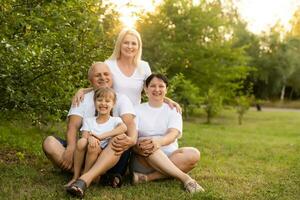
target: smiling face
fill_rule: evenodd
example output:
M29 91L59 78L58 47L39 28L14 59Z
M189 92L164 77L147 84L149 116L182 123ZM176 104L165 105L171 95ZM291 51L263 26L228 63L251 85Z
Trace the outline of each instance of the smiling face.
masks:
M97 90L96 89L94 99L95 106L97 113L98 117L100 115L110 115L112 110L115 103L116 96L112 89L108 88L101 88Z
M110 113L114 105L114 101L112 96L108 96L104 97L98 97L96 100L95 105L98 115L110 115Z
M124 57L133 59L136 56L139 49L139 45L138 40L135 35L130 34L126 34L121 43L121 49L120 47L121 55L121 56L125 56Z
M149 99L149 101L163 102L165 95L166 97L167 90L167 86L165 82L163 80L156 77L155 77L149 82L148 86L145 87L145 91Z
M94 64L93 64L89 72L89 79L94 89L101 88L109 87L110 89L112 86L112 76L110 71L108 67L105 63L96 63Z

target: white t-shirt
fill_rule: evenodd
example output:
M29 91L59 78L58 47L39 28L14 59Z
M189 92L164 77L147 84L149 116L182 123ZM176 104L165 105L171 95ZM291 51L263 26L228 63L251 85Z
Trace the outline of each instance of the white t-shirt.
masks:
M128 76L124 75L117 64L117 60L107 60L104 62L108 65L113 76L113 88L117 93L126 95L130 99L134 106L135 106L141 103L141 93L143 89L144 81L145 81L147 77L151 75L151 71L150 67L148 63L144 61L140 61L139 65L138 66L132 75L128 77Z
M71 106L70 110L69 111L68 116L72 115L76 115L81 117L83 118L94 117L95 115L95 111L96 111L93 98L94 96L94 91L88 92L90 93L85 94L83 102L80 103L79 106ZM120 117L125 114L131 114L135 115L135 112L132 104L128 97L124 95L121 95L117 93L116 96L116 103L113 109L113 116L118 117Z
M83 120L83 124L80 130L83 131L89 131L98 136L100 136L102 133L110 131L117 127L122 121L120 117L111 117L104 123L97 123L96 119L98 118L96 117L91 117L87 118L84 118ZM105 138L105 139L100 141L100 145L102 149L106 147L108 144L110 138Z
M160 137L164 136L169 128L173 128L177 129L180 133L180 138L182 134L182 118L181 114L176 111L176 109L172 109L165 103L159 108L152 107L147 103L143 103L135 107L136 115L136 122L138 129L138 137L139 139L147 137ZM161 150L165 152L168 156L169 155L178 148L177 138L174 142L168 145L161 147Z

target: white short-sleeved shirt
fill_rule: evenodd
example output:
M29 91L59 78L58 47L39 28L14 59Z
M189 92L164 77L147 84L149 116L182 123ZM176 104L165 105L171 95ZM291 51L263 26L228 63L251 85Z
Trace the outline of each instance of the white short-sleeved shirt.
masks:
M95 115L95 110L96 112L94 101L93 99L94 95L94 91L88 92L90 93L85 94L83 102L80 103L79 106L71 106L70 110L69 111L68 116L72 115L76 115L81 117L83 118L94 117ZM116 93L116 104L114 105L113 112L113 116L118 117L120 117L125 114L131 114L135 115L134 107L133 106L131 102L127 96Z
M169 128L176 128L180 133L180 137L182 134L182 118L181 114L176 111L176 109L172 109L165 103L159 108L152 107L147 103L143 103L135 107L136 115L136 122L138 129L138 137L139 139L147 137L160 137L164 136ZM168 145L161 147L161 149L165 154L169 155L175 151L178 147L177 138L174 142Z
M111 72L113 76L113 88L117 93L126 95L130 99L134 106L135 106L141 103L141 93L143 89L144 81L145 81L147 77L151 75L151 70L149 65L148 62L142 61L139 62L138 66L134 72L131 76L128 76L124 75L117 64L117 60L107 60L104 62L108 65Z
M97 123L96 119L98 118L96 117L90 117L88 118L84 118L83 120L83 124L80 130L83 131L88 131L93 132L96 136L100 136L101 134L112 130L118 126L122 121L120 117L111 117L104 123ZM100 145L102 149L106 147L108 144L110 138L105 138L105 139L100 141Z

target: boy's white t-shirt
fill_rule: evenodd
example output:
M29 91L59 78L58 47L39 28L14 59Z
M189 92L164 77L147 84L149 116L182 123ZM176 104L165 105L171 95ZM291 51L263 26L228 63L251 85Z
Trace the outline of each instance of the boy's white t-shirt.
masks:
M104 133L112 130L117 127L121 122L122 124L122 119L119 117L110 117L105 123L101 124L96 122L97 117L93 116L95 117L91 117L85 118L83 120L83 124L80 130L81 131L89 131L96 135L97 136L99 136ZM100 141L100 144L101 148L105 148L106 147L108 143L110 138L105 138L105 139Z
M96 108L95 110L94 99L94 91L92 91L85 94L83 102L80 103L79 106L71 106L70 110L69 111L68 116L72 115L76 115L82 117L82 118L86 118L95 116ZM116 102L113 109L113 116L118 117L120 117L125 114L131 114L135 115L134 107L133 106L131 102L127 96L116 93Z
M138 132L138 137L139 139L147 137L160 137L164 136L169 128L173 128L177 129L180 133L180 138L182 134L182 118L181 114L176 111L176 109L172 109L165 103L159 108L152 107L147 103L143 103L135 107L136 115L136 121ZM168 145L161 147L162 151L169 155L178 148L177 138L174 142Z
M139 105L141 102L141 93L143 89L144 83L144 82L147 78L147 77L151 75L151 70L149 65L148 62L142 61L139 62L138 66L132 75L128 77L128 76L124 75L117 64L117 60L107 60L104 62L108 65L111 72L113 76L113 88L117 93L126 95L130 99L134 106Z

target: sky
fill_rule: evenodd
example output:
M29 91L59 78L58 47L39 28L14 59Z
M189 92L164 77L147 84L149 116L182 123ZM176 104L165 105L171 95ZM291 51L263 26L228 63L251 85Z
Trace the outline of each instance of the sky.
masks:
M262 31L266 31L278 21L288 30L291 28L289 22L297 8L300 4L300 0L234 0L237 6L240 14L242 18L248 22L248 29L255 33L261 33Z
M295 11L300 5L300 0L232 0L236 5L241 16L248 24L248 29L252 32L258 34L264 31L266 31L278 21L288 30L290 29L289 21L293 15ZM119 10L122 15L121 20L125 25L133 27L134 23L137 19L133 17L131 13L135 11L141 10L152 11L155 9L155 5L163 1L161 0L108 0L117 4ZM136 6L136 8L131 7L131 10L127 6L128 2L129 3ZM193 0L196 2L198 0Z

